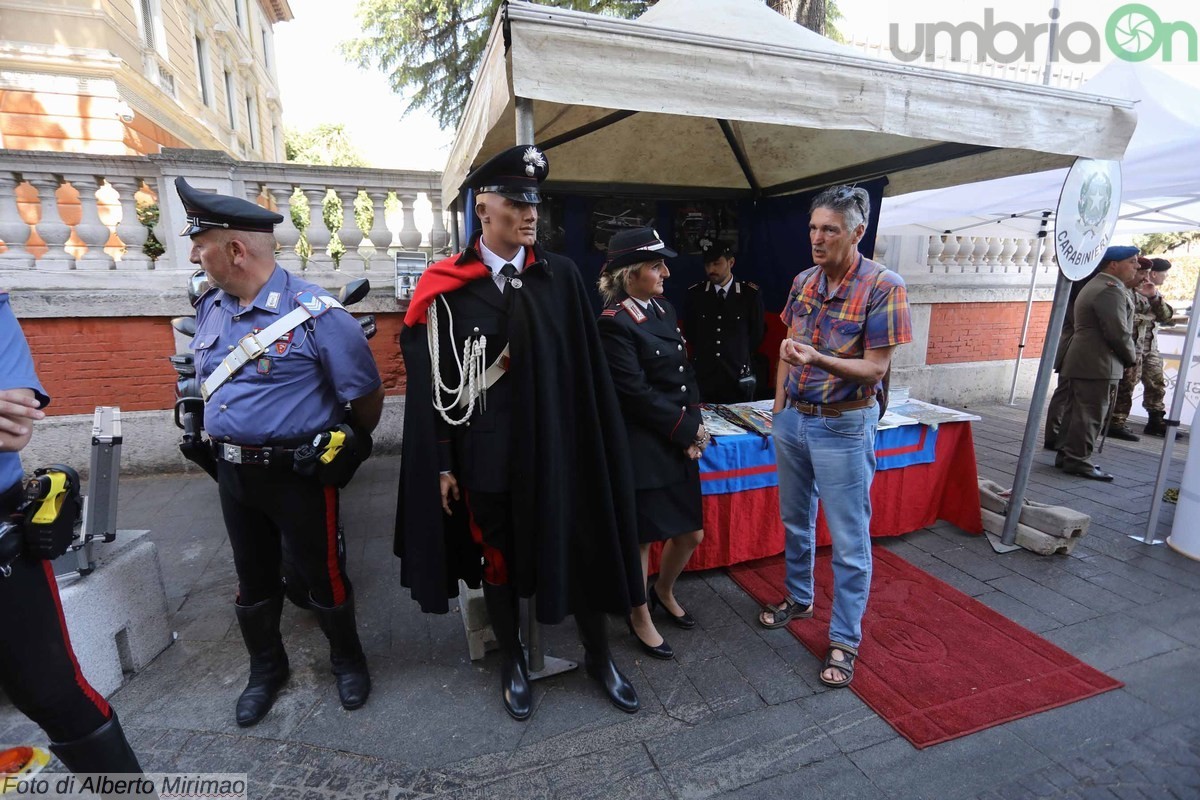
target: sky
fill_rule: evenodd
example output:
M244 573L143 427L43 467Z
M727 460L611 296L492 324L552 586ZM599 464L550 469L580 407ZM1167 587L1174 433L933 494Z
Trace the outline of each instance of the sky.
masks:
M345 62L336 44L357 36L360 30L353 12L356 0L289 0L295 20L275 26L276 55L285 126L304 129L323 123L343 123L371 166L400 169L440 170L445 163L454 132L444 131L422 110L403 115L408 103L392 92L383 74L376 70L361 70ZM918 25L940 21L955 24L984 21L985 9L995 7L994 20L1021 25L1046 22L1053 0L1013 0L982 2L967 0L951 3L942 0L838 0L844 19L837 24L845 37L887 42L894 23L902 47L912 48ZM1127 3L1060 0L1060 24L1088 23L1103 37L1107 18ZM1194 0L1147 0L1142 7L1151 9L1164 23L1186 22L1200 32L1200 9ZM1183 63L1183 53L1176 52L1174 60L1166 65L1157 54L1150 62L1175 76L1200 87L1200 63ZM1114 57L1102 44L1102 62L1068 66L1089 76ZM1130 37L1148 29L1140 17L1133 17L1127 26ZM1000 35L995 40L999 48L1011 48L1016 40ZM1081 51L1086 47L1085 39L1076 34L1068 41ZM1046 36L1038 38L1037 59L1044 60ZM1178 34L1176 47L1182 50L1183 34Z

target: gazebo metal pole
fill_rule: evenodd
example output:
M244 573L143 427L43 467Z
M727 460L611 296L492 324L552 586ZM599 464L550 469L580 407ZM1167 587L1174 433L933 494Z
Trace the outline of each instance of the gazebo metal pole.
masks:
M1156 540L1155 536L1162 505L1162 499L1177 433L1180 417L1187 394L1188 378L1200 314L1200 280L1198 280L1194 295L1174 390L1164 443L1152 498L1152 503L1145 534L1140 540L1145 544L1152 545L1161 544L1163 540ZM1131 534L1130 538L1139 539L1137 535Z
M1022 332L1014 367L1014 372L1010 395L1009 405L1014 405L1023 351L1026 346L1028 332L1032 311L1040 261L1045 245L1048 223L1051 212L1044 210L1033 254L1032 267L1032 274Z
M1026 424L1001 538L1002 545L1015 546L1017 529L1033 459L1041 413L1047 395L1060 333L1065 317L1071 281L1059 269L1052 309Z
M577 666L575 662L545 655L540 628L536 615L536 596L522 601L524 608L523 619L530 677L534 680L569 671ZM515 145L533 145L535 141L535 126L532 100L528 98L515 97Z

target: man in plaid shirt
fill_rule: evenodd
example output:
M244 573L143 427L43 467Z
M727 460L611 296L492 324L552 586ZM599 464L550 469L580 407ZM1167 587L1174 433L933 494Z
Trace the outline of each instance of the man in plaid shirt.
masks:
M861 638L861 620L866 608L872 565L869 528L871 513L870 488L876 466L874 444L879 415L875 399L896 347L913 339L905 283L899 275L857 253L871 205L864 189L838 185L821 193L811 205L809 231L814 267L797 275L781 317L790 332L781 344L774 408L774 426L781 514L786 534L786 595L780 603L764 607L758 620L766 628L783 627L789 620L813 616L813 572L817 499L819 494L833 543L834 599L830 627L830 646L819 677L824 684L837 687L850 684Z

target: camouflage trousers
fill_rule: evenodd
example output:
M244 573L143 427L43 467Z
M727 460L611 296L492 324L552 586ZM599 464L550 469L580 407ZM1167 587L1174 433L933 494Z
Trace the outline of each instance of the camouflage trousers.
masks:
M1117 427L1125 425L1132 406L1132 399L1134 391L1141 379L1143 363L1143 355L1139 352L1137 361L1132 365L1126 368L1118 384L1117 393L1112 412L1110 427Z
M1148 411L1165 412L1166 379L1164 371L1164 364L1161 354L1156 350L1152 350L1144 355L1141 374L1141 382L1143 386L1143 407Z

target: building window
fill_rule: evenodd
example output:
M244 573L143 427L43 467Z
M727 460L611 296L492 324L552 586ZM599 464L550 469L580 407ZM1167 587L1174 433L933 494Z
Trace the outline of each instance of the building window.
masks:
M134 4L140 38L145 49L156 51L164 60L167 56L166 40L161 13L160 0L137 0Z
M269 73L272 69L271 50L272 52L270 32L266 26L261 29L261 37L263 57L264 64Z
M258 150L258 125L256 104L255 100L248 92L245 99L246 105L246 111L248 122L248 127L250 138L250 147L254 150Z
M212 104L212 94L209 70L207 42L201 37L197 35L195 39L195 54L197 62L197 75L201 98L203 105L209 108Z
M247 30L248 18L246 7L245 0L233 0L236 23L238 28L244 32Z
M224 73L225 90L227 102L227 107L230 129L237 130L233 78L232 74L227 70Z

